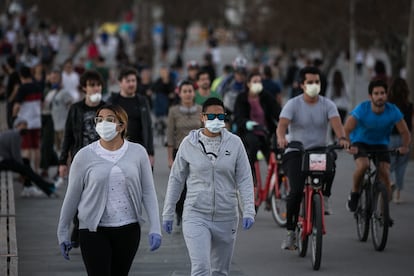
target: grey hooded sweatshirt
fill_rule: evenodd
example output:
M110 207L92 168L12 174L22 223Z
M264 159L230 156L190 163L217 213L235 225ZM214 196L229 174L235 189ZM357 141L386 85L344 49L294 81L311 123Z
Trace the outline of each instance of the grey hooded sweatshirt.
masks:
M169 176L167 191L164 204L163 215L163 221L174 220L175 207L185 183L187 186L187 192L184 206L183 219L194 217L202 217L209 220L218 221L228 221L233 220L239 216L238 201L237 191L239 194L244 218L254 218L255 214L254 203L252 174L246 151L239 137L231 133L225 129L221 129L221 134L222 138L216 160L213 163L204 151L199 142L200 130L193 130L184 139L180 145Z

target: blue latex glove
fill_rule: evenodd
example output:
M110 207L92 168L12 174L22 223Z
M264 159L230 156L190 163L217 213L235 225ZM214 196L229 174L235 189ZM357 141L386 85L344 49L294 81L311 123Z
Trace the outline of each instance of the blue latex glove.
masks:
M250 131L252 131L254 127L254 126L258 125L258 123L254 121L248 120L250 121L247 121L245 125L247 130Z
M255 222L253 218L245 217L247 218L243 218L242 225L243 229L246 230L250 229L254 223Z
M150 251L153 251L159 248L161 244L161 239L162 241L161 235L160 235L156 233L150 233L149 235L149 239Z
M67 241L65 241L61 243L60 246L62 256L67 260L71 259L69 257L69 252L72 248L71 242Z
M172 220L168 220L163 222L163 227L164 231L168 233L168 234L172 234L171 233L173 229L173 222Z

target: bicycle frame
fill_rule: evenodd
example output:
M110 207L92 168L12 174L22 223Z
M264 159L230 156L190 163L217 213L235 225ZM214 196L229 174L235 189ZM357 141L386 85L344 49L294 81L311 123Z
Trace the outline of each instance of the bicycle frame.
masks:
M263 186L262 180L259 161L256 161L254 165L255 166L256 184L256 189L258 189L257 196L255 203L256 207L260 206L262 202L267 200L269 195L269 191L273 191L272 190L275 184L275 182L278 183L278 179L275 180L277 181L271 181L272 179L273 174L278 172L278 165L276 159L275 153L272 151L270 154L269 161L267 165L267 174L265 179L265 183Z
M312 251L312 265L314 270L319 270L322 257L322 236L326 233L326 229L324 215L324 203L323 199L322 188L327 180L326 177L334 172L334 165L335 159L331 154L336 149L342 149L342 147L335 144L324 147L319 147L305 150L301 142L296 141L289 143L288 147L298 149L302 154L302 173L306 176L304 186L301 209L299 213L296 229L299 256L305 257L308 245L308 238L311 237Z
M385 185L381 180L379 174L379 168L380 162L378 156L381 153L399 154L395 148L391 150L381 150L367 151L369 161L369 165L366 171L365 170L364 180L359 190L360 196L357 209L354 215L357 225L357 233L360 241L366 241L369 234L369 228L371 228L372 239L375 250L380 251L384 250L387 242L388 234L388 229L390 225L388 198L388 192Z
M302 229L303 229L301 238L304 239L312 233L312 226L313 228L312 220L313 216L312 199L315 193L320 195L321 199L323 196L321 189L313 187L310 183L311 180L312 182L312 177L307 177L305 184L304 192L305 212L304 216L299 215L298 221L302 224ZM322 234L326 234L325 222L324 215L324 206L323 201L321 201L322 213Z

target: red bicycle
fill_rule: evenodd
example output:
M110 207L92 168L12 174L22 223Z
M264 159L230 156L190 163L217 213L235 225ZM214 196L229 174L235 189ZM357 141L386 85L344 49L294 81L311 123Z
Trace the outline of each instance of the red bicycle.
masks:
M283 153L282 149L277 148L276 135L273 133L271 140L271 151L268 164L267 165L267 172L264 184L262 182L262 177L260 167L260 161L256 160L254 165L255 169L255 185L254 189L255 197L255 207L257 212L262 202L266 202L265 209L272 212L272 215L276 223L282 227L286 226L286 201L290 188L288 180L284 173L281 165L282 161Z
M324 217L324 210L322 189L327 175L334 173L334 151L343 148L339 145L335 144L324 147L321 147L304 150L302 143L296 141L289 143L288 147L297 149L302 152L302 172L306 175L304 191L301 206L301 208L296 229L296 235L298 243L298 248L299 256L305 257L307 253L309 235L311 237L312 249L312 265L314 270L319 270L322 256L322 237L326 232Z

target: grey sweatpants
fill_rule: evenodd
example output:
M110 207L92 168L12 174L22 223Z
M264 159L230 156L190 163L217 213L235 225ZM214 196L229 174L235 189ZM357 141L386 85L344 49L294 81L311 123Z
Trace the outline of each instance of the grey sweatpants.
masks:
M200 218L183 218L183 234L190 258L191 262L191 276L227 276L229 272L237 234L238 222L238 218L231 221L213 221Z

